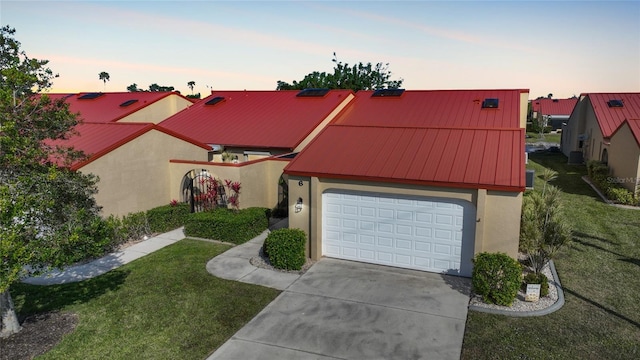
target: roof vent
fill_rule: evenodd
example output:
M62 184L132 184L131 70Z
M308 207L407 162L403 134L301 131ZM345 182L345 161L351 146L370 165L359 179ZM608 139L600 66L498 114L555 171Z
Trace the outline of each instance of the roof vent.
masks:
M307 89L302 90L295 96L298 97L323 97L331 90L324 88L309 88Z
M402 95L404 93L405 89L377 89L379 90L375 90L371 96L372 97L398 97Z
M552 101L555 103L559 102L559 99L553 99Z
M498 108L499 103L499 99L497 98L487 98L483 101L482 106L482 108Z
M128 100L124 102L119 105L121 107L126 107L138 101L137 99L130 99L132 100Z
M99 93L93 92L95 93L87 93L79 97L78 99L83 100L94 99L103 95L103 93Z
M218 96L209 100L204 104L207 105L215 105L225 100L225 98L223 97Z
M609 100L607 103L609 107L623 107L624 105L623 101L619 99L611 99L613 100Z

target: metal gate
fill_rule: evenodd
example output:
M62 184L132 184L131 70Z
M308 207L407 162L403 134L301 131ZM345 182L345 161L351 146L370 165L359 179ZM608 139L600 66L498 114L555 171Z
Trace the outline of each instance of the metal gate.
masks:
M182 186L182 201L190 205L191 212L200 212L210 210L219 206L227 207L227 198L224 186L221 181L212 176L206 169L198 170L193 169L183 177Z

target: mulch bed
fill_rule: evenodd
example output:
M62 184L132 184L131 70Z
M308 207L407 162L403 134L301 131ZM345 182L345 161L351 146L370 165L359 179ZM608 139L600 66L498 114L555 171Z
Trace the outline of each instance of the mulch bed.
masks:
M66 312L49 312L28 317L22 323L22 331L7 338L0 338L0 360L13 360L32 359L47 352L54 347L62 340L63 336L73 331L78 323L78 315Z

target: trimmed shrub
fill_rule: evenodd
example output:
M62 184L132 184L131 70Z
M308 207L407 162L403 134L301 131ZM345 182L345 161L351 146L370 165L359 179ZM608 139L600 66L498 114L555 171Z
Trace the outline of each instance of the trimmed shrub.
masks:
M549 287L548 280L547 276L541 273L528 273L523 280L523 286L526 290L526 285L531 284L541 284L540 291L540 296L543 297L548 296L549 292Z
M609 170L608 166L598 161L592 160L587 163L587 169L588 175L593 184L597 186L607 198L615 203L627 205L638 206L639 204L639 199L634 194L634 192L630 191L619 184L613 181L609 174Z
M604 186L604 190L608 199L609 199L615 203L627 205L637 205L638 201L634 197L633 193L627 189L622 187L617 184L608 183L608 184Z
M164 233L178 228L184 225L188 216L190 215L190 209L189 204L178 204L174 205L168 205L154 208L147 211L147 215L149 227L152 232Z
M190 214L186 219L184 231L186 236L190 236L218 240L238 244L244 243L258 235L268 228L267 210L263 208L249 208L236 211L223 208L217 208L210 211Z
M300 270L306 261L305 251L306 239L306 235L303 230L297 229L291 229L283 228L271 232L265 240L264 245L264 251L272 265L278 269L293 270Z
M475 293L482 296L484 302L506 306L510 306L516 297L522 281L522 268L518 261L503 253L479 253L473 260L474 266L472 274L472 285Z

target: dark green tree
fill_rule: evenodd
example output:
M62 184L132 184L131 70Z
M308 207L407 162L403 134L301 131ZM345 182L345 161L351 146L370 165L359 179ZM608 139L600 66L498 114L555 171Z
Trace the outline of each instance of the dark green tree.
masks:
M82 158L83 154L56 144L72 135L72 129L78 122L78 115L70 112L67 104L61 99L54 100L41 92L50 88L52 80L57 76L47 67L48 61L30 58L20 48L20 44L14 37L15 29L5 26L0 29L0 319L0 337L11 335L20 329L9 291L12 284L27 276L38 274L52 267L62 267L77 259L77 252L97 240L90 231L93 225L102 224L94 197L97 179L93 176L69 170L68 166L74 161Z
M104 85L104 89L106 90L106 82L110 80L110 76L106 71L105 73L104 71L99 73L99 79L103 81Z
M134 92L141 91L140 88L139 90L136 83L134 83L132 84L127 87L127 91L130 92Z
M294 81L290 84L280 80L277 81L277 90L301 90L307 88L351 89L355 91L362 90L371 90L387 88L393 89L402 87L403 79L395 80L391 80L392 73L389 69L389 64L380 62L374 65L370 62L365 64L361 62L352 66L338 60L334 52L332 61L335 65L332 73L321 72L315 71L306 75L301 81Z
M193 92L195 84L196 84L195 81L189 81L188 84L187 84L191 91L192 96L193 94Z
M149 86L149 91L154 92L162 92L173 91L176 89L172 86L161 86L155 83L154 83Z

